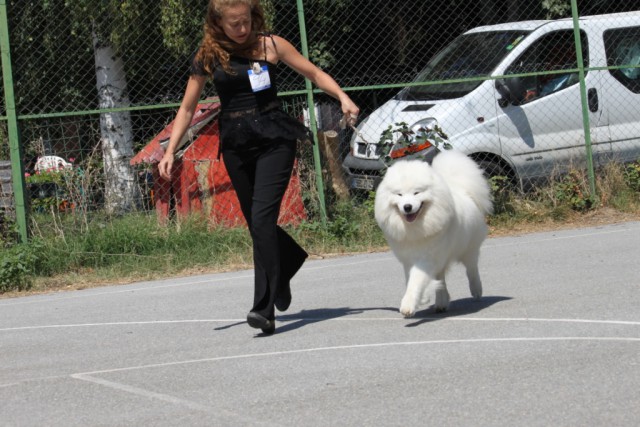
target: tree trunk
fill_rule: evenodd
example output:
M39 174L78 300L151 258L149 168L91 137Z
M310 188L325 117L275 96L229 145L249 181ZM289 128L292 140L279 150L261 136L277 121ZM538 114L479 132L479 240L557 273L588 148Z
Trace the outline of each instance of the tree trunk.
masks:
M345 201L349 200L349 190L344 178L344 174L340 165L338 149L338 135L336 131L330 130L320 134L318 139L323 153L326 159L331 177L332 187L339 201Z
M133 167L129 163L133 155L133 136L131 119L129 111L105 113L100 115L101 142L104 166L105 192L105 208L107 212L112 214L130 211L135 208L139 197L139 192ZM96 73L96 85L98 93L99 105L100 109L129 107L130 103L127 93L127 85L122 58L116 55L112 47L102 42L94 31L93 36L93 43Z

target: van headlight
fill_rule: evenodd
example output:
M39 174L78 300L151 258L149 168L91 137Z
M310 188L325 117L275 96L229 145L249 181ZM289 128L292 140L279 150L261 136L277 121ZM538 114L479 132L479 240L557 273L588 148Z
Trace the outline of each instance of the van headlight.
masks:
M378 138L374 141L368 141L361 132L365 128L369 118L369 116L360 122L353 133L350 142L350 151L352 156L365 159L376 160L380 158L380 147L378 144Z
M419 121L413 124L410 128L414 133L415 137L425 136L434 132L438 125L438 121L434 118L427 118Z

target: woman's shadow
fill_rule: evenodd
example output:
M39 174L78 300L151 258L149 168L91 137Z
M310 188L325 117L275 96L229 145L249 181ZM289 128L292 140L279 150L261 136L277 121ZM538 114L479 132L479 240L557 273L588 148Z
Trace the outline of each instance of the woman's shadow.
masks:
M397 312L397 308L387 307L357 308L342 307L340 308L327 308L307 310L303 310L294 314L281 314L275 317L278 323L275 334L290 331L311 324L352 315L360 314L366 311L383 310ZM218 331L227 329L247 323L243 321L215 328L214 330ZM265 334L258 334L258 336L268 336Z
M391 307L379 307L361 308L342 307L338 308L330 308L307 310L302 310L298 313L278 316L278 320L286 323L276 329L276 333L281 332L288 332L311 324L357 314L361 314L368 311L389 311L397 313L398 309Z

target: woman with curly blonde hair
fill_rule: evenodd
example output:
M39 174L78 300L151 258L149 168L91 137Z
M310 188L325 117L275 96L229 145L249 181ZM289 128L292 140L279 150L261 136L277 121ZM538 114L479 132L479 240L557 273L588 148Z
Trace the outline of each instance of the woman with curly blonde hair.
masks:
M204 34L202 44L196 55L196 61L202 64L205 71L210 74L212 73L211 67L216 58L219 61L225 71L231 71L229 67L229 61L231 54L238 54L242 56L251 56L256 45L258 34L266 32L264 13L259 1L253 0L218 0L220 1L210 1L204 27ZM230 39L225 33L218 20L222 17L223 8L237 4L247 4L250 8L252 31L248 33L247 40L239 44Z
M219 115L220 147L224 163L236 192L252 238L255 275L253 306L247 316L247 323L269 335L275 332L275 309L286 311L291 303L290 280L300 268L308 255L277 223L281 203L293 169L297 140L308 139L309 130L301 123L285 113L277 96L277 83L276 66L280 61L310 80L318 87L339 101L346 121L354 124L360 110L332 78L301 55L292 44L283 38L266 32L264 14L259 0L210 0L204 26L203 40L192 62L191 73L180 108L177 113L168 147L159 165L160 176L170 180L176 148L187 130L207 79L212 78L221 103L221 110Z

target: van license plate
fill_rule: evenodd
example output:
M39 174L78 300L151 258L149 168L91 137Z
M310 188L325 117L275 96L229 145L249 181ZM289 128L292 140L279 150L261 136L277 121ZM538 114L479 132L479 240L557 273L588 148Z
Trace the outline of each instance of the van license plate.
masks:
M353 188L368 190L373 190L374 188L374 182L372 179L364 178L353 178L352 183Z

